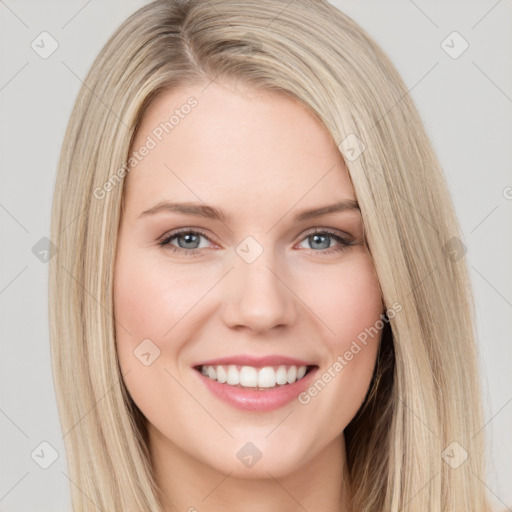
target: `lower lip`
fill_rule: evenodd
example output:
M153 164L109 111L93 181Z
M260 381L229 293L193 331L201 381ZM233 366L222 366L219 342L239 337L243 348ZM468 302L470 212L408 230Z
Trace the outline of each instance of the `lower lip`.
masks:
M284 406L293 400L309 386L312 379L319 367L316 367L311 370L301 379L292 384L283 385L270 388L264 388L257 390L230 385L216 381L205 376L199 371L195 369L194 370L210 391L219 398L235 408L247 411L264 412L272 411Z

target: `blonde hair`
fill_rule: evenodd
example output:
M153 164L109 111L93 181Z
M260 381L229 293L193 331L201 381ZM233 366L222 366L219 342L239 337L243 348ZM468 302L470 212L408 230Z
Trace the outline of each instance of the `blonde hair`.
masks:
M235 81L295 98L323 123L337 145L359 140L360 157L346 159L385 304L401 303L402 309L384 330L375 371L364 405L345 430L348 463L354 495L353 507L357 512L459 510L480 512L489 510L483 482L485 468L482 417L472 296L465 259L452 254L457 240L462 238L442 171L416 109L403 82L387 56L355 21L323 0L281 0L160 0L142 7L118 28L96 59L78 95L64 138L53 202L51 236L59 251L50 263L49 303L52 357L55 385L69 468L74 511L162 511L158 487L152 472L145 419L127 393L117 360L115 331L124 327L115 324L112 289L117 235L123 204L124 173L134 135L148 106L165 90L217 80ZM459 454L467 452L468 459L456 468L445 462L444 450L451 447Z

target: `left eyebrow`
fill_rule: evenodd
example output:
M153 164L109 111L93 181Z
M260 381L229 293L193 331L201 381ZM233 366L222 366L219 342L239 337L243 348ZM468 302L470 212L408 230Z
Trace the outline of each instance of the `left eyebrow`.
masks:
M347 199L333 204L318 208L303 210L297 213L294 217L295 221L303 221L308 219L325 215L331 213L335 212L352 211L360 211L357 201L351 199Z

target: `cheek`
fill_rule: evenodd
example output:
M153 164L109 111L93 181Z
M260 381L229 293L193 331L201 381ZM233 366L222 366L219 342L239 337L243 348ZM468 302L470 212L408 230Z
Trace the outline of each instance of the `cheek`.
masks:
M329 305L327 310L333 325L333 329L338 335L338 343L342 349L353 340L361 336L380 319L384 309L382 301L380 286L369 257L365 257L352 269L345 273L339 284L333 291L335 295Z
M164 335L172 326L175 321L172 312L181 306L173 295L173 283L169 282L161 272L157 272L155 265L149 265L147 259L140 257L137 250L130 251L125 249L121 246L115 269L114 290L114 314L116 322L116 340L118 357L123 373L131 372L126 385L132 384L141 372L147 380L153 378L155 369L160 366L163 360ZM144 357L151 360L151 366L144 367ZM172 350L172 346L168 346L165 351ZM142 356L149 352L150 356Z
M166 275L167 266L159 264L136 249L124 248L120 245L120 250L115 269L114 290L114 314L116 322L116 347L120 365L128 392L145 416L163 425L172 424L172 418L169 412L180 408L192 415L192 411L187 411L188 402L183 402L183 390L171 376L179 377L175 370L173 362L179 358L182 347L187 341L181 329L187 322L179 322L190 308L189 302L198 294L190 290L184 275L174 271L171 275ZM172 336L172 343L168 342Z
M147 337L158 343L169 337L169 332L186 314L204 293L208 280L203 287L199 277L191 282L189 273L173 269L159 261L155 261L135 251L131 252L126 251L116 264L114 293L115 317L118 324L119 341L125 343L129 340L133 343L138 343Z
M379 282L370 257L363 251L354 254L342 264L327 267L320 272L316 269L312 270L310 276L305 275L301 280L301 289L300 294L305 298L308 305L317 316L323 326L321 331L325 334L323 341L328 345L330 354L337 353L344 351L350 346L352 340L356 338L380 319L384 309Z
M304 405L312 407L319 416L330 415L333 420L331 435L335 435L350 422L363 402L369 387L373 373L383 325L382 315L384 311L379 283L370 257L361 253L343 265L336 266L309 282L315 282L315 286L310 288L309 298L312 310L317 313L321 321L318 325L324 334L321 339L325 355L322 366L313 385L307 390L300 401Z

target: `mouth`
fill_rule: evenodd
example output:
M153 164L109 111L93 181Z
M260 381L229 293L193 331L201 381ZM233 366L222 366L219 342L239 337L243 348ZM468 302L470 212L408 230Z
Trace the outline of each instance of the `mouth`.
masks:
M210 392L214 398L239 410L262 413L275 410L293 402L313 382L314 376L319 368L317 365L305 365L283 364L271 366L256 366L229 364L201 364L193 367L194 372L205 387Z
M291 385L301 380L318 367L317 365L279 365L259 367L244 365L225 364L223 365L197 365L192 368L208 379L233 387L250 390L259 390L263 391L267 390Z

